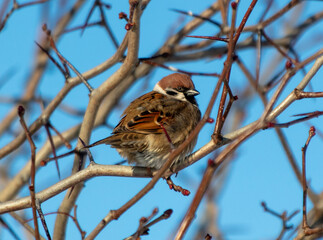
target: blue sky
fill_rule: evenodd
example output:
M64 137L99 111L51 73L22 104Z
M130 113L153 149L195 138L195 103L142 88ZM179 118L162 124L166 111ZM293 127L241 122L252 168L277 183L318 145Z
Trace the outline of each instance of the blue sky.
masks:
M269 207L279 212L286 211L290 213L302 207L302 189L296 179L273 128L259 132L246 142L237 150L235 159L230 163L229 171L220 195L215 199L219 212L218 221L225 239L275 239L281 230L281 222L270 214L264 212L260 205L260 201L266 201ZM158 207L161 213L167 209L173 209L173 214L170 219L161 222L150 229L150 234L142 239L168 239L178 225L193 198L206 166L208 157L205 157L195 164L179 173L178 177L172 180L191 191L191 195L187 197L169 190L164 181L160 180L153 190L122 216L104 229L97 239L122 239L135 232L140 217L150 215L153 208ZM0 97L20 97L24 90L25 81L33 66L33 58L37 49L35 43L41 31L42 20L42 7L37 6L26 8L15 12L0 35ZM143 179L112 177L98 177L87 181L77 202L80 224L88 234L110 210L118 208L148 183L149 179ZM139 57L149 57L158 49L169 34L170 27L177 29L189 21L191 17L184 17L169 9L190 10L197 14L210 5L212 1L179 0L175 1L165 0L163 1L151 1L142 17ZM86 30L82 36L79 31L67 34L60 39L58 46L62 54L81 72L88 70L101 63L113 54L115 50L105 31L97 26ZM314 191L318 193L322 191L322 138L316 135L308 149L307 176ZM145 92L150 91L158 80L171 72L167 70L158 68L154 72L146 87L143 79L139 80L123 97L119 107L108 117L107 122L114 126L118 123L120 114L130 101ZM303 123L283 129L299 166L301 162L301 149L308 135L309 126L314 125L319 131L322 124L322 118L316 118L307 123ZM52 100L63 85L65 80L53 64L50 64L37 90L38 95ZM309 56L322 47L312 36L322 39L322 23L320 22L313 27L298 41L295 48L303 59ZM294 114L322 110L322 99L305 99L290 106L278 119L281 122L292 121ZM193 63L167 63L178 68L195 72L221 72L224 58L198 60ZM117 39L120 43L126 32L124 28L125 22L117 19L119 11L128 12L128 1L113 1L111 10L107 11L108 20ZM217 79L209 77L194 76L193 80L200 94L197 98L201 111L205 111ZM71 91L63 103L84 111L88 102L88 92L84 85L80 85ZM36 172L37 191L47 188L59 180L53 163ZM70 116L59 109L52 114L51 121L61 132L82 121L81 117ZM97 163L112 164L122 160L116 151L106 146L97 146L92 152ZM298 21L292 22L297 10L286 16L286 26L299 23L323 7L321 2L311 1L297 9L303 12ZM242 89L248 82L235 64L232 69L231 82L234 95L238 95L240 103L247 100L242 97ZM259 97L253 97L245 112L243 126L258 119L264 109ZM215 124L207 124L200 133L196 149L200 148L209 141ZM252 50L245 50L240 53L248 68L255 73L256 53ZM55 212L65 192L45 202L42 206L44 212ZM190 239L195 232L205 210L204 200L198 210L197 215L185 238ZM97 87L113 73L120 65L120 64L90 80L93 87ZM88 1L69 27L83 23L89 10L92 1ZM264 1L259 1L246 25L255 24L264 9ZM73 157L60 160L61 175L65 178L70 175ZM218 29L213 25L206 23L191 35L213 35ZM280 98L278 103L291 92L303 76L300 72L294 76ZM91 139L92 142L107 136L112 130L106 127L101 127L93 131ZM20 156L13 164L10 172L11 176L18 172L28 160L29 156ZM273 48L263 51L261 73L273 60ZM311 81L311 87L316 91L322 91L322 69ZM79 235L73 222L69 219L67 239L78 239ZM0 102L0 120L12 109L12 104ZM239 23L250 1L242 1L238 8L237 24ZM41 111L40 106L34 105L33 110L35 114L27 117L28 125L37 118ZM276 0L272 9L266 16L270 16L288 2ZM43 129L35 141L39 150L47 136ZM283 35L283 31L269 26L267 34L278 37ZM5 133L0 139L0 148L11 140L13 136ZM51 234L54 225L55 215L51 215L46 218ZM2 228L0 232L0 239L12 239L7 231ZM51 19L62 13L54 7L50 9ZM6 214L5 218L11 226L17 226L16 222ZM297 225L301 219L300 212L290 223ZM29 194L27 189L23 189L18 196L25 196ZM271 76L261 76L260 82L266 82ZM212 19L220 21L220 15L216 14ZM199 40L188 39L183 42L192 43ZM98 19L97 11L90 20ZM13 130L19 127L19 122L15 122ZM313 64L309 64L304 70L309 70ZM216 114L216 104L211 116ZM31 211L27 210L27 216L31 217ZM67 149L60 149L61 154ZM214 46L222 45L215 42ZM242 40L248 35L242 35ZM49 22L49 29L53 25Z

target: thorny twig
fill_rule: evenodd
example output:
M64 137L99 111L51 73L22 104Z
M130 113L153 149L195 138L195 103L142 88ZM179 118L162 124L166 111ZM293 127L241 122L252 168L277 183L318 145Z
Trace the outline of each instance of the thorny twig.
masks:
M43 212L41 208L41 204L39 200L39 199L36 198L35 204L36 202L36 207L38 214L40 218L45 232L48 240L51 240L51 238L47 225Z
M272 127L287 128L292 125L309 120L310 119L323 115L323 111L314 111L314 112L299 114L293 115L296 116L306 116L286 123L274 123L270 122L268 123L268 127Z
M52 135L50 131L49 126L46 122L44 125L50 144L52 149L52 150L55 161L55 163L59 179L61 179L60 171L58 162L56 153L56 149L53 141Z
M43 25L43 30L47 35L49 39L50 45L53 49L59 58L63 65L65 69L65 72L69 74L70 76L69 71L66 65L68 65L77 75L88 89L90 93L94 90L93 89L91 86L81 73L59 52L54 41L53 37L52 37L50 32L47 28L46 24Z
M36 147L32 139L24 118L25 111L24 107L20 105L19 107L18 105L18 113L20 120L20 122L26 134L29 143L31 148L31 171L30 169L31 175L31 182L29 188L32 206L32 210L34 222L35 232L35 236L36 240L39 240L40 238L38 226L37 216L36 209L35 187L35 176L36 172L35 165L36 151Z

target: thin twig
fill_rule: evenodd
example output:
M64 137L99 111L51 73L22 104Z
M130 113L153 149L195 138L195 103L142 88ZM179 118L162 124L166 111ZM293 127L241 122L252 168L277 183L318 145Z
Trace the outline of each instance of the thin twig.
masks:
M39 199L36 198L36 207L38 214L40 218L45 232L48 240L51 240L51 238L47 225L44 215L42 211L41 206Z
M61 179L60 171L58 162L56 152L56 150L53 140L51 133L49 129L49 127L48 123L45 123L44 125L48 138L49 141L52 149L53 154L55 161L56 168L58 175L59 179Z
M299 3L303 1L299 0L292 0L281 9L270 17L262 22L257 24L258 25L253 26L249 26L244 29L244 31L250 31L256 29L262 29L264 28L275 21L279 18L283 16L284 16L285 13L290 10L294 7Z
M50 55L49 51L40 45L39 43L35 42L38 47L43 51L54 64L59 70L62 74L66 80L70 77L70 76L69 72L65 71L61 65Z
M112 41L116 49L120 48L116 38L113 33L109 25L103 9L103 5L107 6L100 1L101 0L96 0L97 5L99 8L101 18L103 27L104 27Z
M144 60L143 63L149 64L153 66L158 66L172 71L177 72L183 73L193 76L191 75L208 76L218 77L221 76L217 73L208 73L194 72L182 70L171 66L167 66L163 64L162 64L147 60Z
M230 101L231 99L232 94L228 83L229 83L231 67L232 66L234 50L235 48L236 42L234 38L235 34L236 17L237 9L236 11L237 6L237 2L232 2L231 5L232 12L231 25L231 29L229 35L228 33L229 40L228 47L228 51L227 58L224 64L225 67L223 71L223 81L224 85L220 102L218 110L216 122L214 130L212 137L215 142L216 142L222 139L220 137L222 129L225 120L223 112L224 112L224 108L228 92L229 93L231 93L230 96ZM230 109L231 104L228 104L228 109ZM240 35L239 34L238 31L236 34Z
M228 43L229 42L228 38L223 38L215 36L198 36L192 35L188 35L185 37L196 38L204 39L213 40L220 41Z
M6 23L9 18L13 13L16 10L29 6L37 4L39 4L47 2L49 0L40 0L36 1L33 1L28 3L20 4L18 4L15 0L12 7L8 13L7 13L2 22L0 22L0 32L2 31ZM1 17L0 20L2 19Z
M45 216L56 214L60 214L70 217L73 221L79 231L81 235L81 237L83 240L86 234L86 232L82 230L82 229L77 218L77 205L75 205L73 210L73 214L75 215L71 215L67 213L63 212L55 212L43 214L43 218ZM27 222L30 220L25 221ZM50 235L49 238L47 239L50 239ZM42 216L41 214L40 217Z
M280 214L273 210L267 207L267 205L264 201L262 202L261 203L262 208L263 206L264 211L269 213L274 216L280 219L281 219L282 223L282 229L279 235L276 239L277 240L281 240L286 231L292 229L293 227L293 225L287 225L287 222L293 218L299 211L299 210L294 211L293 213L288 216L287 217L287 212L285 211L281 214Z
M307 206L306 202L307 200L307 190L308 188L307 184L306 171L306 152L311 139L316 135L314 126L311 126L309 131L309 135L303 148L302 149L302 172L303 192L303 215L302 226L305 236L312 235L318 233L323 233L323 227L320 227L312 228L308 225L307 216Z
M268 127L272 127L287 128L291 126L292 125L309 120L313 118L318 117L322 115L323 115L323 111L315 111L310 113L298 114L294 116L304 116L304 115L306 116L301 118L285 123L274 123L270 122L268 123Z
M209 22L215 25L221 29L222 27L220 23L209 18L207 18L197 14L192 13L194 12L188 11L183 11L176 9L170 9L170 10L186 15L201 19L205 21Z
M62 135L52 124L49 120L47 123L48 127L50 127L56 134L61 140L68 149L71 149L71 145Z
M298 62L290 57L286 52L282 50L280 46L273 41L266 33L263 29L261 32L261 33L269 43L273 45L278 51L280 54L286 58L295 65L297 65Z
M149 227L150 227L155 224L164 219L166 219L170 217L172 213L172 210L170 209L166 210L163 214L154 220L150 222L150 221L158 212L158 208L154 208L150 216L146 217L142 217L139 222L139 225L137 231L129 237L124 240L135 240L140 238L140 236L144 235L148 235Z
M27 220L23 218L18 214L13 211L9 213L11 217L15 219L23 228L33 236L35 237L35 229L29 225L26 221ZM45 238L41 236L40 237L41 240L45 240ZM31 220L33 220L32 218Z
M323 97L323 92L305 92L296 88L294 91L295 95L297 99L310 98L319 98Z
M38 240L40 239L38 224L37 217L36 209L35 188L35 165L36 151L36 147L32 139L29 130L28 132L28 128L24 119L24 115L25 111L24 107L20 105L19 107L18 105L18 113L20 120L20 122L26 134L26 136L30 145L31 151L31 170L30 168L31 176L31 182L29 188L33 215L35 231L35 239Z
M257 35L256 52L256 82L255 80L256 84L256 89L258 88L260 75L261 56L262 49L261 34L261 30L259 30L257 31Z
M50 44L53 49L58 56L60 60L61 60L63 64L67 64L77 75L82 81L84 84L88 89L90 93L94 90L85 78L70 62L64 57L62 55L58 50L54 41L53 38L49 38Z

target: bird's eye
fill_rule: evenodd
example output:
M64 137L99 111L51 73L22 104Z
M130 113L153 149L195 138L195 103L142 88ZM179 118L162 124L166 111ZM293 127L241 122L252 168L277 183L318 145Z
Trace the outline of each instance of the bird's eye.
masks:
M177 87L176 90L180 91L178 92L183 92L184 90L184 88L182 87Z
M168 90L165 92L169 95L174 96L178 94L177 92L169 90Z

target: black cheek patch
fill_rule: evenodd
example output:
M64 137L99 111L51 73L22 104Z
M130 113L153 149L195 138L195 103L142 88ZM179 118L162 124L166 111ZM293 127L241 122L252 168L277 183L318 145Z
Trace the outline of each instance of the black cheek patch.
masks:
M173 96L175 96L179 93L172 91L166 91L167 94Z

